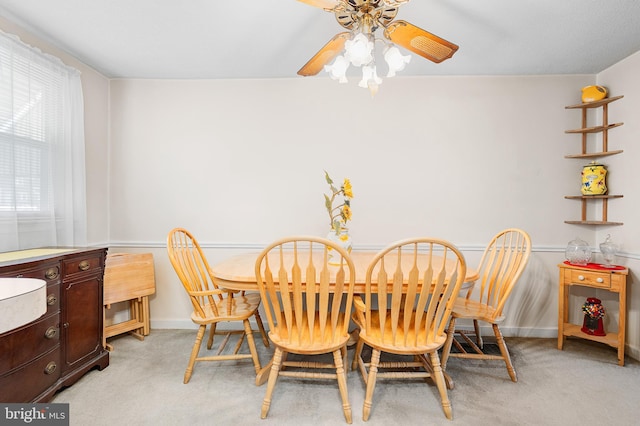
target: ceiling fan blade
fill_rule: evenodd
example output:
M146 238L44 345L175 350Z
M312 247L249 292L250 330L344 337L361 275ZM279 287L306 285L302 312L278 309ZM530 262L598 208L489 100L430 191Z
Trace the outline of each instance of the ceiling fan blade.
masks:
M299 1L307 4L311 6L321 8L327 10L333 10L339 3L340 5L340 0L297 0Z
M330 62L344 50L345 43L350 37L350 32L343 32L336 35L313 56L297 73L298 75L305 76L312 76L317 74L324 68L322 67Z
M436 63L439 63L453 56L459 47L452 43L411 24L402 20L397 20L388 25L385 29L384 34L386 38L399 45L419 55Z

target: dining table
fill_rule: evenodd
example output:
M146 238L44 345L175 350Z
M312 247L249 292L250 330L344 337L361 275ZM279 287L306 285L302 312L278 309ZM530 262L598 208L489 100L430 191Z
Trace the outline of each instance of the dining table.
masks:
M236 291L259 291L255 274L255 266L259 252L248 252L233 256L211 267L211 272L218 285L223 288ZM354 250L350 254L355 270L354 294L365 293L366 273L371 262L378 252L374 251ZM479 277L477 270L467 267L464 283L460 290L465 290L471 287ZM437 271L444 260L452 267L447 267L447 271L452 270L457 259L453 256L445 260L442 256L432 255L432 261L433 269ZM271 362L266 366L256 376L256 385L261 385L268 379ZM385 264L388 271L394 270L397 264L397 255L388 256ZM429 254L419 253L416 259L418 266L427 262ZM293 263L294 258L292 253L285 253L284 264ZM411 264L414 260L412 255L401 256L401 262ZM339 265L329 266L332 279L339 269ZM313 261L318 265L322 264L321 253L313 253L318 258ZM392 285L393 274L389 274L388 286ZM306 256L299 252L298 257ZM378 286L373 281L371 286ZM375 287L371 291L378 291Z
M214 278L219 286L230 290L247 291L258 291L255 273L255 265L259 252L237 254L211 267ZM367 268L377 253L376 251L353 251L349 254L355 266L355 278L354 293L364 293ZM464 289L475 282L478 278L478 271L467 266ZM389 271L395 269L394 255L387 255L388 260L385 267ZM433 254L433 266L436 270L442 264L443 258ZM427 261L427 254L419 254L417 258L418 266ZM401 258L401 262L409 264L414 261L412 255L406 255ZM285 253L285 263L293 261L293 255ZM320 253L316 253L317 261L314 260L317 265L321 264ZM339 270L337 265L331 267L331 272ZM447 259L448 263L456 262L454 258ZM389 275L389 279L393 279L393 275ZM299 254L300 258L305 254Z

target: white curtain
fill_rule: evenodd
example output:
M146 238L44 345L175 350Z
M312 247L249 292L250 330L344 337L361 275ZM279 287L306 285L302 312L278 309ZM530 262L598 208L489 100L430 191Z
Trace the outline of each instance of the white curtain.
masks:
M86 210L83 96L79 71L64 64L58 59L25 44L16 37L0 31L0 252L40 247L73 246L86 246Z

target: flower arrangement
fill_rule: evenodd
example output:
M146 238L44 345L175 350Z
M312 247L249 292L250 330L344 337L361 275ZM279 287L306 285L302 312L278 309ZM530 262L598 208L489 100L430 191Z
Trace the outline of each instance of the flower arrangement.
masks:
M585 314L591 318L596 319L601 318L605 316L605 310L603 306L599 300L594 298L588 298L586 302L582 306L582 310Z
M342 185L338 189L334 184L328 173L325 170L325 178L330 187L331 193L330 195L324 194L325 198L325 205L330 217L331 229L338 235L352 216L350 205L350 201L353 196L351 183L349 179L345 178ZM337 196L344 196L342 204L334 206Z

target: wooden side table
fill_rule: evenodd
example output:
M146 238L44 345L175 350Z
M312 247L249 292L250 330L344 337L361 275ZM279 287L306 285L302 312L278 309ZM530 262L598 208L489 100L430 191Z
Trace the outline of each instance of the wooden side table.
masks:
M106 342L106 338L125 333L129 333L140 340L144 340L144 336L150 335L149 296L155 293L155 280L153 256L151 253L134 254L128 253L115 253L107 255L105 264L104 281L104 313L112 304L129 301L129 320L109 325L104 325L103 346L109 350L114 348Z
M626 316L626 290L628 269L621 267L614 269L604 268L597 264L589 264L585 266L577 266L566 263L559 264L558 333L558 349L562 350L566 336L578 337L606 344L618 350L618 364L623 367L624 363ZM581 331L581 325L568 322L569 313L567 309L569 298L569 286L581 286L605 290L619 294L619 323L617 332L607 331L606 336L599 336L587 334Z

